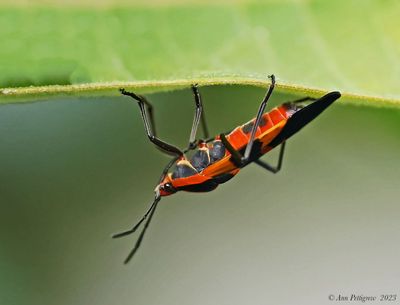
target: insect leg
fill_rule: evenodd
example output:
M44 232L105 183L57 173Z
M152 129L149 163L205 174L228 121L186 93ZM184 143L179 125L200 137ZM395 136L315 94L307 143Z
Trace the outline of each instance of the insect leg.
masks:
M272 75L270 76L271 80L271 84L264 98L259 107L259 108L255 122L251 131L250 138L250 139L246 147L244 155L242 159L242 164L245 164L248 160L250 156L252 149L256 132L261 120L261 118L265 109L267 103L274 89L275 85L275 77L276 76Z
M120 92L124 95L129 96L135 99L138 103L140 108L141 114L143 120L146 133L151 142L152 142L160 149L167 154L171 154L177 156L182 156L183 152L178 148L164 141L163 141L156 137L154 128L154 124L152 108L150 104L141 96L134 93L125 91L125 89L120 89ZM147 108L150 105L150 120L147 113Z
M144 236L146 230L149 225L159 201L160 201L161 197L157 191L154 200L150 207L141 219L135 225L132 229L119 233L113 235L112 238L117 238L129 235L135 232L143 222L149 215L149 217L142 231L137 240L136 244L127 257L124 262L125 264L129 262L140 246ZM176 161L180 157L175 157L170 161L164 169L159 180L159 184L164 178L170 168Z
M196 109L195 110L195 114L194 118L190 135L189 144L189 149L192 148L196 147L196 135L199 123L201 122L202 127L204 136L205 138L209 138L209 134L204 114L204 111L200 94L198 89L197 84L191 86L194 96Z
M241 167L242 165L242 161L243 157L240 152L233 147L227 139L225 135L224 134L220 134L220 137L221 141L225 147L231 154L231 159L234 165L238 167Z
M253 145L256 131L260 123L262 115L264 111L269 98L273 91L275 84L275 76L271 74L271 84L259 108L256 119L255 118L255 123L252 128L251 133L250 139L246 147L244 156L242 156L240 152L233 147L226 138L225 134L219 134L222 142L226 148L231 154L231 160L237 167L241 167L246 164L250 156L252 147Z
M282 165L285 147L285 142L286 141L282 142L279 154L278 164L276 166L272 166L265 162L259 159L255 160L254 162L258 165L273 173L276 173L280 171Z

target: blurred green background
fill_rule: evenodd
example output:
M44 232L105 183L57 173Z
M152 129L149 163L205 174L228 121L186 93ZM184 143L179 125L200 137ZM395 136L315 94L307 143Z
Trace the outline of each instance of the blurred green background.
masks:
M163 167L170 160L158 152L147 140L136 103L124 97L100 98L70 98L33 104L2 106L0 110L0 245L0 304L83 304L146 304L329 304L328 295L352 293L364 294L399 293L400 267L398 260L400 253L399 191L400 113L398 109L370 108L336 104L289 141L282 171L275 176L254 165L247 166L238 176L213 192L203 194L177 193L161 202L139 252L128 266L121 264L136 240L134 236L112 241L111 234L130 227L143 213L152 199L154 186ZM252 87L219 86L201 88L207 117L212 135L220 133L245 122L255 115L264 90ZM187 144L194 109L191 92L186 90L148 95L154 104L161 137L182 147ZM297 97L276 93L271 100L274 105ZM266 159L275 162L277 155L274 150Z
M62 91L74 95L23 105L1 105L0 111L0 305L60 305L115 304L155 305L332 304L327 296L400 294L399 194L400 109L377 108L373 105L398 105L400 64L399 1L328 0L239 0L222 2L191 0L100 0L94 1L0 0L0 87L14 87L10 90L0 89L0 103L28 101ZM218 82L265 83L267 73L276 73L280 87L274 93L270 107L298 97L282 93L315 89L343 91L347 95L289 141L282 171L276 176L254 165L248 166L235 178L211 193L202 194L180 193L162 200L140 250L128 267L122 264L137 236L112 241L111 234L129 228L143 215L152 199L155 184L168 158L159 153L147 139L136 103L117 94L119 85L158 91L193 82ZM218 134L244 123L254 116L266 89L241 86L201 87L211 133ZM194 109L191 91L185 90L148 95L154 103L160 136L182 147L187 145ZM264 158L275 164L278 152L274 151ZM70 85L76 86L14 88L19 86ZM355 102L369 104L370 108L350 105ZM351 94L360 94L362 98L352 100Z

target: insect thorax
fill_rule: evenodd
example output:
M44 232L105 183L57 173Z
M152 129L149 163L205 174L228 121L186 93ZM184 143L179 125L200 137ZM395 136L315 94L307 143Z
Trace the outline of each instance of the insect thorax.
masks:
M174 168L172 172L172 179L188 177L202 172L205 168L223 158L226 154L226 150L224 146L220 140L215 140L208 143L204 143L199 146L189 157L180 160L176 163Z

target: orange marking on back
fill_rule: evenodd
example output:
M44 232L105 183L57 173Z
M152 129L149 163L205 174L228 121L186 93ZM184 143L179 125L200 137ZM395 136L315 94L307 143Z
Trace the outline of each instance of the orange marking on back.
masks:
M272 128L263 134L258 138L260 142L262 142L261 150L262 154L264 154L271 150L272 148L269 146L268 145L281 131L285 125L287 121L286 120L282 120Z
M288 114L287 110L287 106L283 105L282 105L278 107L277 106L277 110L281 113L281 115L287 119L288 119L290 115Z
M275 108L269 112L269 115L271 120L274 125L278 123L284 119L286 119L277 108Z
M260 134L262 134L266 132L268 130L274 126L274 123L273 125L272 121L269 116L269 113L265 113L263 116L263 120L267 123L263 126L260 126L260 132L261 130Z
M239 170L230 160L230 154L228 151L226 156L220 160L210 165L202 171L202 174L210 177L214 177L226 173L232 173L232 171ZM259 135L257 138L262 143L261 152L265 153L272 149L268 145L280 132L286 123L286 120L282 120L278 123L268 130ZM235 148L239 149L244 148L245 145L247 145L247 141L243 141L242 145ZM230 134L230 136L238 134L236 130ZM232 145L232 139L228 138L228 139ZM237 141L236 144L240 141Z
M241 130L241 126L236 128L230 133L226 137L231 145L236 149L240 149L244 144L248 142L248 136Z

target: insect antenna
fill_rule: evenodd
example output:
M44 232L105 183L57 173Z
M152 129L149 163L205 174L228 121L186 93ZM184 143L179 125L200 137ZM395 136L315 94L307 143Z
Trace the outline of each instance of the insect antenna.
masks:
M129 235L135 232L143 222L143 221L147 219L143 228L136 242L134 247L131 251L127 257L124 262L124 265L128 263L139 248L143 239L145 233L150 223L155 211L159 201L160 201L161 197L162 196L157 195L156 196L153 202L148 210L141 219L132 229L119 233L113 235L112 238L118 238Z

